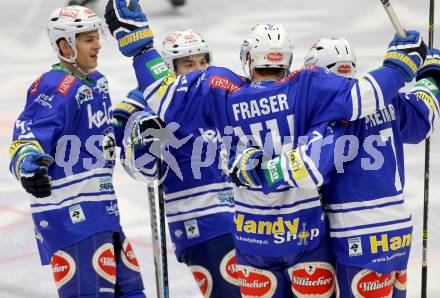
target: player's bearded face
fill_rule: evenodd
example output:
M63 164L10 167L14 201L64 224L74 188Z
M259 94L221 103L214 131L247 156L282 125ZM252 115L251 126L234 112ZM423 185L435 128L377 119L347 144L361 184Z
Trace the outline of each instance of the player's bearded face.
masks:
M77 37L76 48L77 46L77 57L76 61L79 66L83 70L89 72L97 67L98 54L101 47L99 39L99 34L96 30L92 32L80 33Z

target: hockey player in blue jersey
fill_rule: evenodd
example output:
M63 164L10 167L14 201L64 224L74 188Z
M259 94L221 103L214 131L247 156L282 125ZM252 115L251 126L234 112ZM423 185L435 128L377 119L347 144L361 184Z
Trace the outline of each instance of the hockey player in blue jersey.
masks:
M204 297L241 297L235 275L235 248L232 234L234 226L234 203L231 185L227 176L221 171L220 146L216 130L197 129L185 132L176 130L175 137L188 140L178 148L169 147L169 153L174 157L180 172L175 174L172 167L164 169L163 184L166 214L171 238L174 246L177 259L189 267ZM181 76L193 71L206 69L211 61L211 52L206 41L197 33L190 29L169 33L162 44L162 53L169 70ZM156 157L147 151L132 148L127 152L132 152L133 156L127 156L126 167L132 175L136 174L151 180L156 179ZM116 106L113 116L125 123L135 111L143 111L145 107L145 99L140 91L134 90L128 94L128 98ZM157 64L151 62L149 70L162 78L169 73L161 59ZM137 168L136 164L149 158L149 162ZM155 150L154 144L149 150Z
M284 146L296 147L297 137L306 134L311 128L328 121L341 119L352 120L364 117L389 104L405 81L411 81L424 58L425 48L418 33L413 31L406 39L396 39L397 45L386 54L383 66L360 79L351 81L331 74L317 67L312 66L293 72L283 79L286 69L277 63L289 57L281 49L286 40L280 33L282 26L269 24L255 26L242 45L241 57L245 68L254 82L248 85L238 76L226 69L211 66L205 71L193 72L181 77L170 75L158 80L144 66L159 56L152 46L153 35L136 0L127 5L126 1L112 0L107 4L106 20L113 35L118 41L120 51L125 55L134 58L133 63L139 86L151 109L167 123L176 121L187 129L202 127L213 127L219 130L225 143L235 151L250 144L263 149L268 156L281 153ZM245 188L235 188L236 224L235 235L239 282L242 295L262 297L284 297L308 295L331 296L334 290L334 271L326 244L326 228L317 189L306 190L283 187L266 196L258 186ZM157 120L150 115L139 120L141 130L134 129L133 133L142 136L143 130L148 130L149 124L158 124ZM245 159L254 157L251 150L242 155ZM292 278L298 285L292 292ZM243 178L252 184L252 176Z
M340 126L338 130L343 130L345 135L338 140L345 138L340 144L348 142L348 152L339 155L342 151L325 149L322 154L335 154L334 159L322 155L319 163L331 161L333 168L320 165L319 169L334 169L323 179L317 179L325 182L322 191L330 224L330 233L332 246L337 258L336 271L339 297L406 297L406 271L412 238L411 234L412 230L411 216L404 204L404 166L403 143L420 143L432 133L435 123L438 119L439 99L438 90L440 75L440 50L429 50L424 66L418 71L416 85L407 93L402 93L382 110L357 121L348 123L346 127ZM345 39L329 39L325 38L318 41L310 50L305 60L306 65L319 65L341 76L354 77L356 60L350 45ZM280 169L278 178L295 187L305 186L295 173L302 169L292 169L289 160L294 153L290 152L269 162L273 167ZM300 153L299 157L303 160L303 177L315 176L316 171L311 171L316 165ZM263 179L271 176L255 172L257 168L248 175L258 175ZM334 141L332 145L337 149L339 141ZM308 152L299 148L296 152ZM332 134L342 134L333 130Z
M25 107L15 123L12 143L10 147L10 170L21 183L25 190L30 193L31 209L39 252L42 264L51 266L59 297L145 297L138 263L131 245L120 227L118 204L113 190L112 177L115 155L115 134L112 122L111 105L106 78L95 70L101 46L99 40L102 32L102 22L91 9L79 6L70 6L54 10L49 19L48 34L52 46L61 61L39 77L29 88Z

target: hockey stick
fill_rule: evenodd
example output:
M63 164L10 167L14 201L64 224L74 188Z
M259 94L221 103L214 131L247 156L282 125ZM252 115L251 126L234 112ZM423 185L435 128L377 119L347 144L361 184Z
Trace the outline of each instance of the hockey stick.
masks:
M406 34L392 6L391 5L389 0L380 0L397 34L401 37L406 37Z
M425 158L424 181L424 195L423 218L423 229L422 252L422 281L421 298L427 298L427 256L428 234L428 219L429 187L430 159L430 138L427 138L425 144ZM434 0L430 0L429 15L429 26L428 30L429 34L429 40L428 45L431 50L433 48L434 38Z
M153 253L155 270L156 286L156 292L158 296L159 296L162 280L161 268L160 264L161 260L160 251L159 234L157 222L157 216L156 201L155 188L153 183L149 183L147 187L149 203L150 219L150 223L152 235Z
M164 202L162 178L163 178L162 161L159 157L157 160L158 186L158 199L159 213L160 235L161 260L162 270L162 287L161 287L163 298L169 298L168 268L167 261L167 255L166 234L165 213ZM159 150L161 150L160 143L159 145Z
M157 197L155 192L156 188L153 183L148 184L148 192L150 215L150 222L152 234L153 251L155 270L157 298L169 298L167 258L166 240L165 219L164 204L162 180L163 175L162 166L162 162L160 158L157 158L156 164L157 180L156 178L157 186ZM157 148L156 152L160 152L161 148L160 141L156 141L152 143ZM156 203L157 201L159 212L159 227L157 221L157 212Z

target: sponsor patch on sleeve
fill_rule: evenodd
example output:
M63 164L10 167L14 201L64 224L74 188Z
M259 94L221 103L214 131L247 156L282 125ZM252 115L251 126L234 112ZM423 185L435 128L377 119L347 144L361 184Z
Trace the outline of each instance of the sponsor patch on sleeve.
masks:
M227 92L232 94L236 92L242 88L232 82L227 78L222 76L212 76L209 82L209 86L213 88L220 89L227 91Z
M67 95L76 79L76 78L71 75L67 74L66 74L62 80L60 82L57 87L56 91L63 96L65 96Z

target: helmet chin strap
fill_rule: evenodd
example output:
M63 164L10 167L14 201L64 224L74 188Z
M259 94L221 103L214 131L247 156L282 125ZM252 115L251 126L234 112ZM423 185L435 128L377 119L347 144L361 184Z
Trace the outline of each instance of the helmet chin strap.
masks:
M89 71L83 71L79 65L77 64L76 60L77 56L77 52L76 49L73 49L74 54L73 57L69 58L67 58L61 55L61 53L59 54L59 58L66 62L70 64L80 73L85 76L87 76L89 73Z

